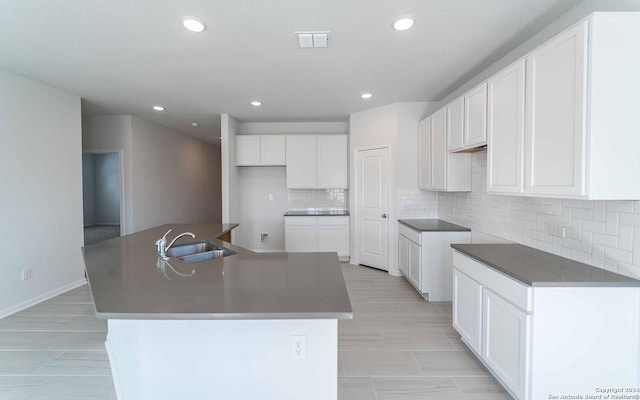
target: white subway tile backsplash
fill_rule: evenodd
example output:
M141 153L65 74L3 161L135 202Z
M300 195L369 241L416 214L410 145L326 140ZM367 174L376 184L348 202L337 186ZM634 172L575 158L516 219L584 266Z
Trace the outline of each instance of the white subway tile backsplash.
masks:
M436 207L438 218L463 225L478 231L556 254L612 271L638 278L640 277L640 201L590 201L567 199L534 198L530 197L494 195L486 193L486 151L472 154L472 192L462 193L438 193ZM550 236L551 225L566 227L566 238L559 238Z

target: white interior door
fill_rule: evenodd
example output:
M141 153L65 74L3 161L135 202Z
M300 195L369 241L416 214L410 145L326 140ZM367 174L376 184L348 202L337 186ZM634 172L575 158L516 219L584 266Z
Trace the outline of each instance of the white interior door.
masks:
M358 245L358 263L385 270L389 270L389 220L388 216L389 192L389 148L378 148L380 149L362 150L358 151L357 161L356 182L357 231Z

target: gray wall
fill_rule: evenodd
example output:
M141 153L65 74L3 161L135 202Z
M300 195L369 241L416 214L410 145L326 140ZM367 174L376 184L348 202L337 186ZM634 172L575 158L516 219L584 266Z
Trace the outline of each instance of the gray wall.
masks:
M83 211L84 227L91 226L96 224L95 205L95 187L94 164L93 154L83 154L82 157L83 192Z
M0 318L84 282L84 266L80 250L83 244L81 132L81 109L79 97L15 74L0 70L0 180L2 187L0 194L0 240L5 250L0 265ZM31 269L32 278L25 281L21 280L21 269Z

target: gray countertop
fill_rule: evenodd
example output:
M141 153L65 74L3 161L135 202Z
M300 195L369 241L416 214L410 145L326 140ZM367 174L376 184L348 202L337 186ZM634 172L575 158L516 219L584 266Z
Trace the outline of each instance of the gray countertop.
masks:
M632 278L569 259L538 250L519 244L451 244L452 248L505 274L529 286L542 287L640 287L640 281Z
M283 216L349 216L349 210L294 210L292 211L287 211Z
M470 231L470 229L465 227L437 219L399 219L398 222L410 228L419 232L440 231Z
M352 319L352 311L340 264L335 253L257 253L214 239L238 224L172 224L158 227L84 247L83 251L88 278L98 317L114 319ZM189 237L181 238L176 244L199 240L206 240L235 250L237 254L218 259L188 264L176 259L169 259L171 266L157 256L155 242L170 228L174 229L167 239L186 231L196 233L196 240Z

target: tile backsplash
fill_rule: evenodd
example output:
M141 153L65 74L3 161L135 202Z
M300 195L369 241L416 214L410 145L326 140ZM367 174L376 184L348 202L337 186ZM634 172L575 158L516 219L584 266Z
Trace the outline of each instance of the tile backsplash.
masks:
M440 219L467 226L474 231L478 231L559 255L632 277L640 279L640 201L592 201L506 196L488 194L486 188L486 174L487 156L485 151L472 154L472 191L463 193L438 193L438 215ZM551 227L566 227L566 238L551 236L550 231Z
M396 202L398 209L398 219L409 218L417 219L428 218L438 218L438 196L436 192L416 190L397 190Z
M288 190L288 209L291 211L299 211L311 209L324 210L344 210L348 209L348 189L302 189L300 190Z

